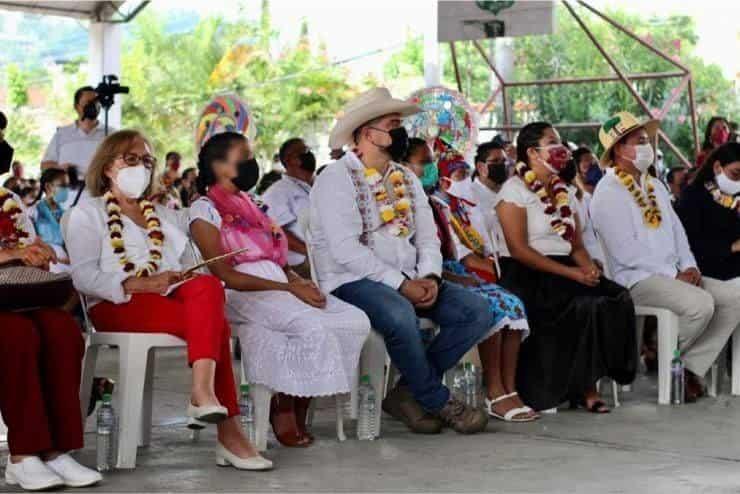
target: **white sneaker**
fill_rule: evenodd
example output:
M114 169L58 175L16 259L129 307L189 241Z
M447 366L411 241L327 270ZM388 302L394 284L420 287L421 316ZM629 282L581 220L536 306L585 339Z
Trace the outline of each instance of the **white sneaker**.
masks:
M46 462L45 465L63 479L64 484L68 487L83 487L90 486L99 482L102 480L102 475L98 472L82 465L75 460L68 454L62 454L53 460Z
M24 459L18 463L12 463L9 456L8 458L5 473L5 480L7 485L18 485L25 490L33 491L40 490L44 490L64 486L65 484L64 480L52 470L45 465L39 457L33 456Z

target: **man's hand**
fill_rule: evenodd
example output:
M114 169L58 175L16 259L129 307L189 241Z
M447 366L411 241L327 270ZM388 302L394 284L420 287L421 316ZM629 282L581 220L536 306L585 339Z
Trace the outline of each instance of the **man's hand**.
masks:
M417 281L421 282L427 291L425 297L414 306L419 309L427 309L432 307L436 302L438 295L439 286L434 279L425 278Z
M677 274L676 279L680 280L695 286L699 286L703 277L697 268L690 268Z
M415 306L428 298L428 286L425 280L405 280L399 288L399 292Z

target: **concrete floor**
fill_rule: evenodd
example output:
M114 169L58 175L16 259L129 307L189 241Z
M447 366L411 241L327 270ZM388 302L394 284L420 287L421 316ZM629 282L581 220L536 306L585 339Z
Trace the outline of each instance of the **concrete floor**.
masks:
M654 376L639 378L632 393L622 393L623 406L608 415L598 416L579 411L562 410L556 415L547 415L537 423L517 425L491 421L487 433L466 437L447 431L440 436L418 436L407 432L403 426L386 417L383 423L383 438L369 443L350 439L340 444L334 437L333 409L319 410L313 427L319 441L308 450L282 448L273 444L266 455L277 463L274 472L252 473L214 466L215 429L203 432L198 442L192 442L183 417L187 397L188 377L181 352L174 350L159 354L155 386L155 425L151 447L139 449L137 470L109 473L102 484L89 492L356 492L360 491L395 492L598 493L740 493L740 399L726 396L676 408L656 405L657 393ZM114 350L102 351L97 374L114 377L117 372ZM93 422L89 420L86 448L78 454L84 464L95 464ZM10 492L1 481L0 492ZM1 457L8 452L0 446Z

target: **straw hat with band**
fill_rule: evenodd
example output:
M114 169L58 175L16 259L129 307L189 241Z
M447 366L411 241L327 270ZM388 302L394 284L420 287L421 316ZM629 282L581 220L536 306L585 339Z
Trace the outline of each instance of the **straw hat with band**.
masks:
M396 113L404 117L421 112L422 108L402 100L394 99L386 88L374 88L361 94L347 104L338 117L329 139L329 148L338 149L346 145L353 145L353 135L354 131L370 121L382 116Z
M658 130L660 122L654 119L646 120L639 120L632 114L628 112L619 112L605 122L599 130L599 139L604 149L600 159L600 162L603 167L609 167L613 165L610 155L611 151L615 145L632 132L640 128L645 129L651 141L653 141Z

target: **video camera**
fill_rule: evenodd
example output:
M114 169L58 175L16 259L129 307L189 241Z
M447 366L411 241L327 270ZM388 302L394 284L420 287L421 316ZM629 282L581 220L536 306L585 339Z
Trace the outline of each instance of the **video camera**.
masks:
M118 76L112 75L104 75L101 83L99 83L95 91L98 95L98 100L103 108L107 110L113 106L114 100L116 94L128 94L130 89L128 86L122 86L118 81Z

